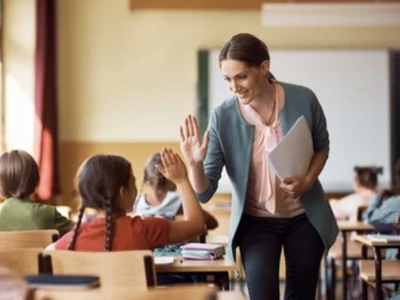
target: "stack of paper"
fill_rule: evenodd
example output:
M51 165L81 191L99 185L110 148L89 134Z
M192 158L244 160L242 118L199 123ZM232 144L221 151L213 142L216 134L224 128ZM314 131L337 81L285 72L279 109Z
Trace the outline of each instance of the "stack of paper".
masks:
M306 175L312 158L314 153L313 148L313 143L311 134L304 116L301 116L292 127L280 142L268 155L268 162L280 180L289 177L298 176L300 177Z
M393 242L400 242L400 235L396 235L378 234L370 234L366 236L368 237L367 238L371 240L371 241L375 241L388 243Z
M182 251L182 257L185 259L209 260L217 259L218 258L222 257L225 253L225 247L222 245L213 244L197 243L189 243L181 247Z

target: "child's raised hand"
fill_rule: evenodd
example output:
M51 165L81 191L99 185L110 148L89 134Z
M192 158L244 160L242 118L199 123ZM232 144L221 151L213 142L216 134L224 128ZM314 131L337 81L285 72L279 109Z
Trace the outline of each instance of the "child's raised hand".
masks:
M187 170L185 165L182 160L178 154L174 152L169 148L164 148L161 152L161 159L163 165L156 165L157 170L164 176L169 180L178 185L181 181L187 180Z

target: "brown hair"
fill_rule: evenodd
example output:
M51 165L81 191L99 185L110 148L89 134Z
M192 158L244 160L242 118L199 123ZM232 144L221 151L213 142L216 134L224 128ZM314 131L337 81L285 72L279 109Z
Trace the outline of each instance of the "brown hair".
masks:
M221 62L228 59L237 60L244 62L248 67L258 67L265 61L270 61L270 57L269 53L268 48L265 43L256 37L250 34L246 33L241 33L233 36L223 47L220 52L219 57L219 63L221 66ZM270 71L266 76L269 82L275 81L275 78Z
M0 158L0 194L5 198L28 198L34 193L39 183L40 179L39 171L37 163L31 155L25 151L21 150L12 150L12 151L3 153Z
M105 231L105 251L112 251L113 225L113 212L117 208L117 201L121 187L128 188L130 180L133 175L131 164L123 157L115 155L95 155L86 160L79 169L75 179L75 188L81 200L81 207L79 211L78 221L73 231L73 234L68 249L73 250L75 246L79 228L81 223L84 211L86 207L97 209L105 210L106 214Z
M160 153L156 153L149 158L146 164L144 171L143 183L147 183L152 189L157 190L167 185L168 179L161 174L156 167L156 165L162 165L162 162Z
M356 173L357 179L360 185L360 186L368 188L375 190L378 184L378 174L382 174L383 172L383 168L381 167L364 167L356 166L355 165L354 170Z

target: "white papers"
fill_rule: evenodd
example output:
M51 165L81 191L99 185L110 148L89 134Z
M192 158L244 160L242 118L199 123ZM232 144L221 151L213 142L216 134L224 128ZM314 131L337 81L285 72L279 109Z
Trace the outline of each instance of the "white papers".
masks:
M288 177L297 176L303 176L307 173L311 159L314 153L313 148L313 144L311 134L304 116L301 116L292 127L280 142L268 155L268 162L280 180Z
M174 257L172 256L154 256L154 264L157 265L173 264L174 262Z
M400 242L400 235L396 235L378 234L370 234L366 237L372 241L383 242L387 243L394 242Z

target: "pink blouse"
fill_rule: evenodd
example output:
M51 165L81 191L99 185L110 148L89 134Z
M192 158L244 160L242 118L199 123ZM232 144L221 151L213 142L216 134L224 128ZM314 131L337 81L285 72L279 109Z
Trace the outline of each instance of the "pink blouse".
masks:
M284 218L293 217L304 212L304 209L300 201L296 200L285 194L279 187L281 182L267 162L268 154L283 138L283 133L279 121L279 113L284 106L285 102L284 90L280 84L276 83L276 101L273 122L270 126L266 125L262 117L249 105L245 105L239 104L241 114L246 122L255 126L252 151L245 207L245 213L253 216L262 217L269 217Z

